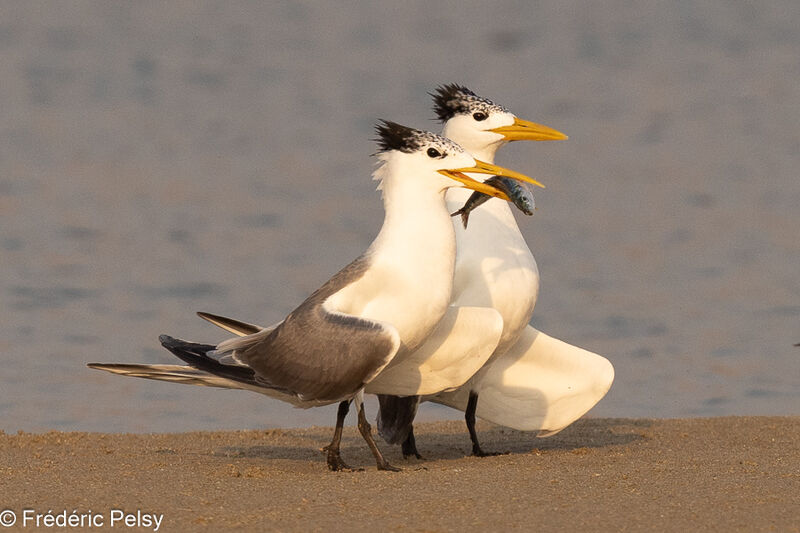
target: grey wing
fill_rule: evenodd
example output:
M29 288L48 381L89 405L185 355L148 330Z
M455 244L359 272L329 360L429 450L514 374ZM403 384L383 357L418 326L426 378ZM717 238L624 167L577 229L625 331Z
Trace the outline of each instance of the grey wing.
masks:
M269 386L293 392L305 401L336 401L349 398L377 375L393 358L400 346L400 339L397 330L389 324L328 310L320 301L307 301L292 313L272 331L233 339L219 345L217 353L233 351L233 357L255 371L257 378Z

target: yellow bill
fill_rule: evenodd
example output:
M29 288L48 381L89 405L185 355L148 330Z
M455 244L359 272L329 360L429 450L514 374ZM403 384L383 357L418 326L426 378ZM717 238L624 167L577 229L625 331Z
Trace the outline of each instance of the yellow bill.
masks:
M440 170L439 172L449 176L446 172L469 173L475 173L488 174L502 176L535 185L544 188L545 186L540 182L521 173L496 165L487 163L476 159L474 167L463 168L448 170Z
M461 183L466 187L479 192L508 201L511 200L505 192L491 185L481 182L469 177L464 173L476 173L496 175L529 183L541 187L545 187L541 183L525 175L509 169L477 160L475 160L475 165L471 167L455 169L447 169L439 170L438 172Z
M462 183L465 187L482 193L490 196L499 198L508 201L512 201L505 192L495 187L470 178L462 173L454 171L440 170L439 172L453 179Z
M535 141L558 140L565 140L569 138L566 135L550 127L517 118L512 125L495 128L489 131L503 135L504 139L508 141L527 140Z

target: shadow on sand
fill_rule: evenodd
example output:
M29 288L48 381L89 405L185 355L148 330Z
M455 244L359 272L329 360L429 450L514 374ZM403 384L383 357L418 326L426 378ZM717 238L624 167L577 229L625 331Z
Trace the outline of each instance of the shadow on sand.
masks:
M477 427L482 446L487 450L516 455L536 454L548 451L571 451L583 449L598 449L629 445L649 438L648 429L652 424L650 420L608 419L584 419L576 422L559 433L549 437L537 438L534 432L522 432L479 422ZM471 444L465 425L460 420L416 425L417 445L425 460L403 460L399 446L390 446L375 438L388 460L397 466L411 467L442 460L457 460L471 455ZM325 455L319 450L329 442L332 432L331 428L311 428L307 430L290 430L283 433L291 443L279 442L272 444L233 446L220 446L211 451L211 455L230 458L295 460L325 463ZM347 428L341 446L343 458L356 467L369 467L374 464L366 444L353 428Z

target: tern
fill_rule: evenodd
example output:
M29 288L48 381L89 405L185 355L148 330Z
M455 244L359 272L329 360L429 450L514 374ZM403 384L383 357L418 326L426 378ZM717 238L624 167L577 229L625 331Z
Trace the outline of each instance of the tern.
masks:
M454 230L443 198L448 188L459 186L508 200L503 190L470 178L466 173L494 174L541 185L523 174L474 159L456 143L437 135L384 121L377 126L379 166L373 175L382 191L385 213L382 228L366 252L327 281L279 324L265 328L209 314L200 315L238 335L217 345L193 343L162 335L160 344L190 366L111 363L90 363L90 367L124 375L184 383L256 391L303 408L339 402L336 426L331 444L326 447L328 467L332 470L350 469L340 456L342 426L352 400L357 404L359 430L375 458L379 470L398 470L385 460L374 441L363 405L364 388L396 361L416 352L441 322L447 322L460 333L456 336L466 347L483 346L482 353L468 355L476 368L454 379L460 385L492 355L503 325L496 311L480 309L444 320L451 298L455 256ZM409 390L433 393L443 390L452 380L441 381L434 376L449 369L430 368L426 373L435 377L427 381L416 365L406 363L396 382L384 380L381 391L400 396ZM428 359L436 360L436 349L432 349ZM435 384L420 388L418 383L429 381Z
M464 411L474 456L495 455L482 450L475 428L476 416L504 426L522 430L539 430L541 435L553 434L582 415L606 394L613 379L613 368L607 359L539 332L529 325L539 291L539 274L537 265L507 202L489 201L472 212L469 226L454 218L457 248L452 307L473 306L496 309L502 318L502 333L498 344L487 362L464 386L426 398ZM434 110L443 127L442 135L453 140L478 159L493 162L498 149L509 142L521 140L562 140L568 137L552 128L518 118L507 109L460 85L443 85L433 93ZM422 458L417 450L412 425L420 398L379 395L380 409L378 420L379 433L388 443L402 443L403 456ZM471 192L452 188L446 195L448 210L462 213Z

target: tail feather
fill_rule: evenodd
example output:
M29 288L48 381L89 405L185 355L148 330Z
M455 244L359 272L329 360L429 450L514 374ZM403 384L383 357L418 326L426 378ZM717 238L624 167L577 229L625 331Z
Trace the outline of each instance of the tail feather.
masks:
M262 328L259 326L234 319L208 313L204 312L197 312L197 315L207 321L229 332L239 336L243 336L253 334L259 332Z
M237 389L252 390L246 384L202 371L189 366L177 365L169 365L114 363L90 363L86 366L94 369L103 370L115 374L161 381L165 381L191 385L197 385L231 389Z
M377 417L377 423L378 431L382 438L389 444L399 444L405 441L413 427L413 421L415 417L419 403L419 396L409 396L403 397L384 395L379 394L378 397L380 408Z
M261 381L257 380L255 372L250 368L243 366L226 365L208 356L208 352L215 351L217 346L188 342L165 335L160 335L159 340L164 347L192 367L221 377L260 387L266 386Z

